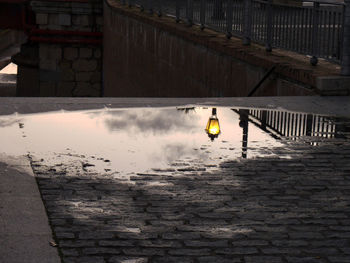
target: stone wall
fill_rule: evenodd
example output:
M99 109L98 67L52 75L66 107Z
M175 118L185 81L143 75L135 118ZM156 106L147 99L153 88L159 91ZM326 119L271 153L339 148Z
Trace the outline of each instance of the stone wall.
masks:
M32 49L37 49L37 62L36 66L31 65L30 67L24 63L19 62L19 73L18 78L21 79L17 88L17 96L62 96L66 97L75 96L90 96L94 97L102 95L102 45L97 43L91 43L91 39L95 41L98 37L92 34L88 36L79 34L79 32L94 32L101 33L103 29L102 4L101 1L90 1L85 3L77 2L58 2L32 1L31 5L36 17L36 29L43 30L38 32L32 30L29 40ZM29 86L25 80L33 77L33 68L36 68L36 79ZM25 51L19 56L26 57ZM23 61L20 57L16 61Z
M79 45L46 44L42 42L39 46L39 64L40 72L39 76L40 82L40 96L63 96L67 97L72 96L101 96L101 48L95 46Z
M106 0L104 6L104 91L105 96L168 97L196 97L247 96L250 92L272 66L278 64L274 72L263 84L255 95L264 96L305 95L315 95L315 82L312 70L305 70L305 66L296 67L291 59L273 55L254 46L250 47L243 47L241 40L235 39L227 40L223 35L206 29L202 31L196 26L189 28L182 23L176 24L173 18L151 16L146 12L142 12L137 8L130 8L119 4L115 1Z

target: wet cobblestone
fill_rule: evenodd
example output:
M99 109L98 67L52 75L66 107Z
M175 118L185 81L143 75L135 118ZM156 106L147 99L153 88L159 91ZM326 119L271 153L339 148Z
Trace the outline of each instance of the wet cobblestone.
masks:
M230 262L253 263L257 262L276 263L320 262L331 263L341 263L350 262L350 159L350 141L338 140L321 140L316 147L301 141L287 142L285 148L271 149L279 156L253 159L238 159L223 163L214 171L210 172L199 169L190 169L162 171L154 171L151 175L143 174L136 175L127 180L84 171L77 163L76 173L61 172L64 166L45 167L45 161L32 157L32 166L36 174L38 183L48 214L50 222L64 262L142 263L155 262L179 262L183 263Z

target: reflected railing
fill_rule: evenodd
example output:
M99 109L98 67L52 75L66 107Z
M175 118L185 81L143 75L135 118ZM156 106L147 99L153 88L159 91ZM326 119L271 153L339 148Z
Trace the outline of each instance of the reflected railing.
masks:
M333 138L350 138L350 122L348 119L325 116L314 114L301 113L275 110L242 109L241 109L231 109L238 114L240 119L239 126L243 129L242 138L242 157L247 159L248 143L248 127L250 123L256 126L267 133L275 139L280 139L283 137L287 137L292 140L296 140L298 137ZM318 145L318 142L311 142L312 145Z
M337 137L341 136L337 132L337 126L333 119L324 116L301 113L290 112L274 110L249 110L249 115L256 120L260 122L261 128L265 130L268 128L272 130L275 133L281 136L291 137L308 136L331 138Z
M295 137L306 136L330 138L337 138L344 137L343 131L345 126L339 123L337 118L330 117L312 114L300 113L283 111L273 110L249 110L249 115L253 120L257 120L263 130L269 129L276 134L280 136L287 137Z

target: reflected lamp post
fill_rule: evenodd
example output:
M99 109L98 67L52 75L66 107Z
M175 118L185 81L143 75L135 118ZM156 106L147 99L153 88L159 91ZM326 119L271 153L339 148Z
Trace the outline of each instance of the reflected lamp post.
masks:
M242 140L242 156L243 158L247 158L248 144L248 125L249 121L248 120L249 110L241 109L239 111L239 126L243 129Z
M214 141L215 137L216 139L220 133L220 128L219 121L217 117L217 115L216 108L213 108L212 111L212 115L209 119L206 127L205 130L208 135L208 137L212 140L210 141Z

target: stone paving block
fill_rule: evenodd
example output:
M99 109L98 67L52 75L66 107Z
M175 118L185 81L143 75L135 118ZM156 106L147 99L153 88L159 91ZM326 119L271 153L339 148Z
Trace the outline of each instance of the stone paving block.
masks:
M182 247L182 244L178 241L160 240L142 240L137 242L138 246L143 247L161 248L177 248Z
M60 239L74 239L75 237L75 235L73 233L69 232L57 232L56 230L56 237Z
M269 242L265 240L237 240L232 242L231 242L234 247L244 247L249 246L247 247L260 246L265 246L269 245Z
M73 262L80 263L104 263L106 262L103 257L93 256L90 256L86 257L79 257ZM65 263L65 260L64 261Z
M60 241L59 243L59 247L75 248L84 247L93 247L95 243L94 241L81 241L77 240L79 241Z
M104 248L95 247L91 248L83 248L82 250L82 254L85 255L93 255L106 254L110 254L117 255L121 253L121 251L120 249L112 248Z
M350 258L347 256L335 256L333 257L334 256L328 258L331 263L348 263L350 262Z
M108 247L133 247L135 245L136 241L134 240L103 240L98 242L99 246Z
M240 263L242 262L240 258L225 258L217 256L209 256L205 257L199 257L198 260L199 263L212 263L216 262L225 263Z
M79 233L79 239L91 239L95 240L102 239L111 239L115 237L115 234L113 232L101 231L95 231L91 232L83 232Z
M303 251L307 254L320 254L324 253L328 255L338 255L341 251L339 249L335 248L319 247L321 248L304 248Z
M185 240L194 239L199 239L201 237L200 233L188 232L177 232L175 233L166 233L162 234L162 238L165 239Z
M108 261L108 263L147 263L149 262L147 258L134 258L122 256L113 256L115 257L111 257Z
M283 257L269 256L246 256L245 258L244 256L245 263L281 263L286 262L281 258Z
M272 240L272 244L275 246L280 247L307 247L309 243L307 241L303 240Z
M62 252L63 256L79 256L79 251L76 249L61 249L61 254Z
M125 255L136 256L153 256L157 255L158 256L162 256L166 253L162 250L150 248L128 248L122 250Z
M343 253L347 255L349 255L350 258L350 246L347 247L343 247L339 249L343 252L341 253Z
M185 240L184 242L187 247L210 247L208 248L215 247L227 247L228 245L228 241L224 240L214 241L207 241L189 240Z
M171 249L167 251L170 255L187 256L201 256L210 255L210 250L208 249Z
M288 263L318 263L322 262L319 257L315 256L316 257L293 257L287 256L286 258Z
M257 254L258 252L258 250L254 247L234 247L236 248L231 248L217 249L214 251L218 254L231 255L244 255Z
M165 262L170 263L179 263L177 262L186 263L193 263L195 262L193 258L185 257L175 257L168 256L164 257L154 257L152 260L152 262L157 263L161 263Z

